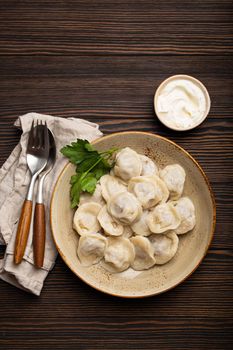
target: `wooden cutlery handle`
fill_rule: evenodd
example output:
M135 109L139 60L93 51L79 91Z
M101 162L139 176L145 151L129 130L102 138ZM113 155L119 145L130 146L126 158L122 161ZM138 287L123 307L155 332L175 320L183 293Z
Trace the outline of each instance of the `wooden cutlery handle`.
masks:
M22 209L17 230L16 239L15 244L14 259L15 264L19 264L22 260L26 246L27 243L31 220L32 210L32 201L28 200L25 200Z
M39 268L43 266L44 257L45 245L46 230L45 225L45 209L44 204L40 203L36 203L34 215L34 231L33 240L34 256L34 260L35 266Z

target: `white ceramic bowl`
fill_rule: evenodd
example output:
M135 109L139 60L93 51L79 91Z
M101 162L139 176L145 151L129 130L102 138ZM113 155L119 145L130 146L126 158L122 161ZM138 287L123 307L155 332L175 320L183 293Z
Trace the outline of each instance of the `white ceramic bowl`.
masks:
M188 75L173 75L162 82L157 89L155 93L154 100L154 106L155 112L158 118L161 122L163 124L167 127L173 130L178 131L185 131L193 129L202 123L206 118L209 113L211 103L209 94L206 88L200 81L193 77ZM194 83L196 86L200 88L203 93L205 97L206 103L206 109L201 119L198 120L190 126L188 127L177 127L168 122L164 116L158 109L158 98L161 92L168 83L172 81L178 79L182 79L187 80Z
M140 153L145 154L154 159L160 167L173 163L178 163L185 169L187 176L184 191L184 195L188 195L193 201L196 209L196 214L197 222L195 228L189 233L179 236L180 241L178 251L173 259L164 265L157 265L147 271L143 271L133 275L126 272L116 274L112 274L108 272L102 267L97 264L90 267L83 267L80 263L76 253L78 241L78 234L72 229L72 223L74 211L70 207L70 178L75 170L73 164L68 164L61 173L57 181L53 194L51 204L51 223L52 231L55 243L60 254L64 261L75 274L85 282L98 290L112 295L130 298L152 296L167 291L182 282L195 270L202 260L207 251L214 233L215 223L215 204L213 194L206 176L201 168L195 160L184 150L173 142L165 138L153 134L141 132L127 132L123 133L118 133L103 137L94 142L94 146L99 150L105 150L115 146L120 148L128 146Z

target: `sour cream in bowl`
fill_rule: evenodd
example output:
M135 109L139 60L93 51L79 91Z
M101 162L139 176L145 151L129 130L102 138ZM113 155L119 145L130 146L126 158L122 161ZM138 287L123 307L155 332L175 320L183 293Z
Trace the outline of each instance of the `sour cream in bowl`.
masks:
M154 106L157 117L167 127L174 130L183 131L192 129L201 124L208 115L210 108L210 98L207 90L203 84L199 80L187 75L175 75L170 77L163 82L161 84L156 91L154 99Z

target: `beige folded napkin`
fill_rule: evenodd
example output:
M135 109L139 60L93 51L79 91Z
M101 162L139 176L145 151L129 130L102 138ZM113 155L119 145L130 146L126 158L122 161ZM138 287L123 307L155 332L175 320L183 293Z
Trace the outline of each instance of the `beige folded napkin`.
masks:
M18 118L14 125L22 129L22 133L20 141L4 164L0 170L0 244L6 245L6 249L4 258L0 260L0 278L18 287L40 296L44 281L49 271L53 268L57 254L51 234L49 219L49 210L51 194L58 175L67 161L60 152L61 147L79 138L85 139L91 141L102 136L100 131L98 125L81 119L71 118L67 119L33 113L29 113ZM26 153L28 134L33 119L35 120L39 119L47 122L49 129L53 132L57 148L57 159L54 168L47 176L44 183L44 196L46 216L46 241L44 265L42 269L38 269L34 267L33 262L32 232L32 224L30 231L28 241L23 260L20 265L15 265L13 259L16 232L22 205L25 198L30 180L30 172L26 163Z

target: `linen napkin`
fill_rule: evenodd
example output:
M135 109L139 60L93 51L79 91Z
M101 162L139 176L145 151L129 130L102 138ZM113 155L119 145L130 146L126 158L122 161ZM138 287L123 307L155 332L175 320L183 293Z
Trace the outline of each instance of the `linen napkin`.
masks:
M100 131L98 125L81 119L73 118L67 118L67 119L34 113L28 113L18 118L14 125L22 129L22 133L20 141L4 164L0 170L0 244L6 245L4 258L0 260L0 278L24 290L31 292L39 296L45 279L49 271L53 268L57 253L51 234L49 218L49 214L50 200L54 184L61 170L67 162L60 152L60 150L64 145L69 144L79 138L85 139L91 141L102 136ZM33 264L33 251L32 242L33 234L31 225L29 236L24 256L22 262L18 265L14 265L14 250L17 227L22 207L27 191L31 176L26 161L26 154L28 135L33 120L36 121L37 119L46 121L49 129L53 132L55 139L57 151L57 157L56 162L52 170L45 178L43 194L44 198L46 217L46 238L44 264L42 269L35 268ZM34 198L37 190L35 185Z

